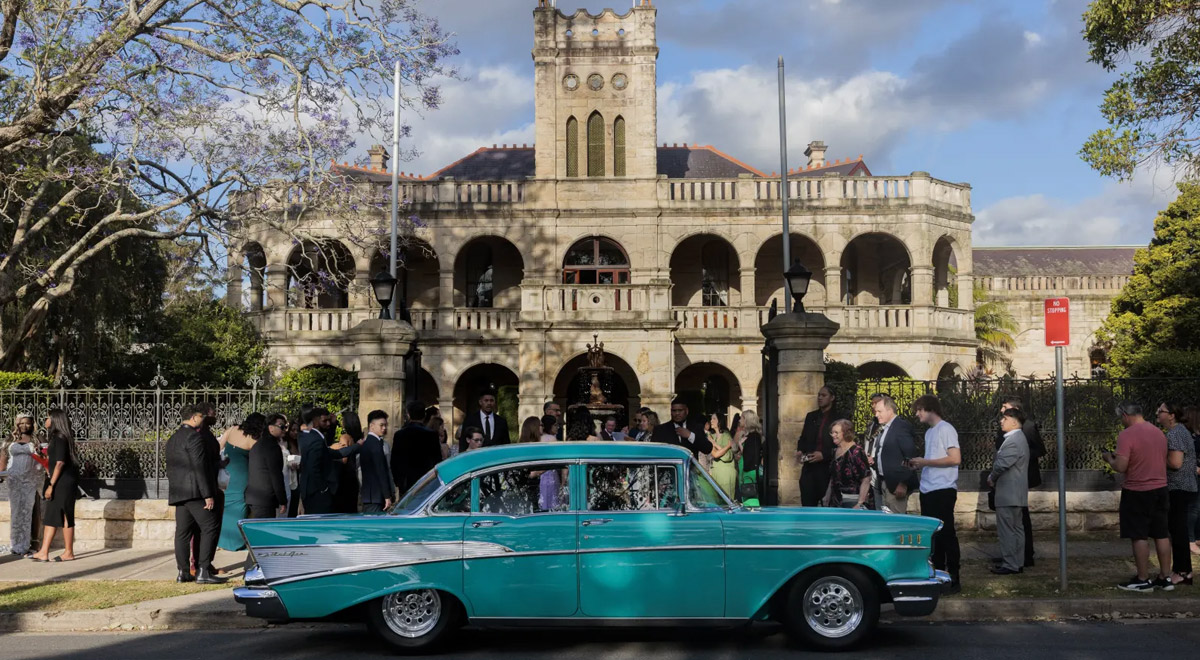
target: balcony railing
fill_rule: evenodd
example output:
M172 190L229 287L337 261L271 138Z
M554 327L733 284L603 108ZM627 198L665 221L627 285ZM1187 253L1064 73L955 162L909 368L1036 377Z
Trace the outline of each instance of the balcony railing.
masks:
M923 334L929 331L946 331L965 335L974 332L973 311L935 307L893 306L874 306L866 305L821 307L809 304L807 311L825 314L840 325L839 334L860 337L885 337ZM769 321L770 307L672 307L672 318L680 323L679 332L693 336L719 335L733 333L745 336L760 337L760 328Z
M345 332L362 322L369 319L378 318L378 310L370 309L287 309L285 315L285 330L290 333L329 332Z
M513 324L519 316L519 309L497 308L455 308L446 310L432 309L414 309L410 311L413 327L419 332L445 334L453 334L457 332L500 332L513 330Z
M545 311L554 314L566 313L572 315L579 313L634 312L642 312L650 310L648 286L640 285L578 285L566 284L545 286L543 290L543 298L545 302Z

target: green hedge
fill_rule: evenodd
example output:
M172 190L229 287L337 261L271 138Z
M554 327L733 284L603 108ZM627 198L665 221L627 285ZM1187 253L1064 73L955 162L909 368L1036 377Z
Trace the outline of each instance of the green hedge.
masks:
M0 371L0 390L14 390L45 389L53 387L53 379L44 374L35 372L12 372Z
M274 399L269 410L282 412L291 419L295 419L302 405L308 402L326 408L335 414L355 404L358 387L358 373L329 366L314 366L285 372L274 384Z
M1170 350L1157 350L1139 359L1129 367L1130 376L1134 378L1195 378L1200 377L1200 352L1196 351Z

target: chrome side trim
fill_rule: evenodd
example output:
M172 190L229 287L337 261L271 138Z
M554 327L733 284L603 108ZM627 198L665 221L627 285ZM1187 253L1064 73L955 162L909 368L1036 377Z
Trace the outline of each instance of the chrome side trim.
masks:
M449 541L445 542L405 542L324 544L258 547L255 553L259 568L269 585L297 579L394 566L440 561L457 560L479 556L500 556L513 552L510 548L495 543Z
M749 624L752 620L748 618L702 617L632 617L628 618L573 616L558 618L494 617L470 617L470 623L484 627L534 627L543 628L608 627L654 627L669 626L676 627L721 626L740 626Z

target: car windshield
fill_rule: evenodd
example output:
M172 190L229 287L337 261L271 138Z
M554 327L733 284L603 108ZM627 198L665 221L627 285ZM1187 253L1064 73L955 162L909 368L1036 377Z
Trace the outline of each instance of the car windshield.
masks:
M435 469L428 473L403 495L395 506L391 509L390 513L403 515L413 513L443 485Z
M688 492L688 504L693 507L702 509L729 507L729 503L723 496L697 461L692 460L689 465Z

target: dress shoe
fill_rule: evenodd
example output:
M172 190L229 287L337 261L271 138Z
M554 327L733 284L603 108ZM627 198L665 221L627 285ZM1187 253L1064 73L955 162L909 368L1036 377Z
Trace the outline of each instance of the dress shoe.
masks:
M1035 566L1035 559L1031 557L1025 560L1024 567L1029 568L1031 568Z
M1001 565L999 566L994 566L989 569L991 573L998 575L1012 575L1019 574L1023 571L1021 569L1013 570L1005 566Z
M181 583L191 582L195 579L189 571L182 570L178 572L176 582Z
M227 580L224 578L220 578L213 574L209 568L201 568L198 572L195 581L198 584L224 584Z

